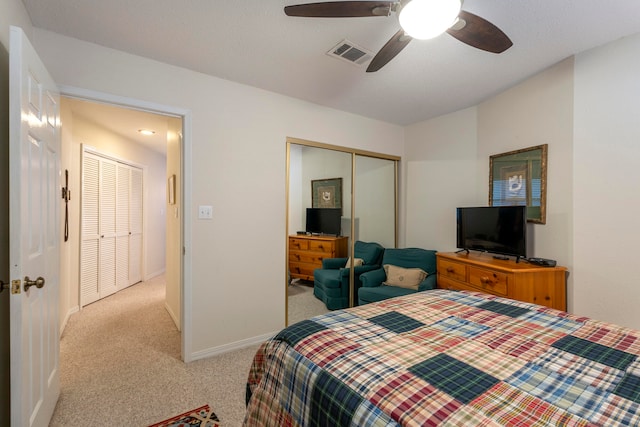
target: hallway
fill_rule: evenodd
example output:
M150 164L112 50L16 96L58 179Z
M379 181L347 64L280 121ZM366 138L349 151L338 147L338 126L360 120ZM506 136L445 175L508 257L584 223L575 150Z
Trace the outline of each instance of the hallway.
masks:
M126 425L143 426L208 403L226 426L240 425L244 412L245 381L252 358L257 346L186 364L180 360L180 333L164 307L165 289L164 276L159 276L149 281L139 283L113 295L89 305L71 317L60 341L61 393L50 426L88 425L97 426Z

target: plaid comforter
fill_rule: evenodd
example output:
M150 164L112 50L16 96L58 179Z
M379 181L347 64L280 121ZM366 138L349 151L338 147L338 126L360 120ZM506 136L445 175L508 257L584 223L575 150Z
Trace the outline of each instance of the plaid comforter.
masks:
M262 345L255 356L247 382L247 426L547 426L640 426L640 332L539 306L477 293L434 290L322 315L290 326Z

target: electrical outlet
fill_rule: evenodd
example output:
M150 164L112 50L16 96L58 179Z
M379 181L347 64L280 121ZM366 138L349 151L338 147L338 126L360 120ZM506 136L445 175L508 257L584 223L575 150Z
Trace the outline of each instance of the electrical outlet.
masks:
M212 219L213 213L213 211L212 206L206 205L200 205L198 209L198 218L201 219Z

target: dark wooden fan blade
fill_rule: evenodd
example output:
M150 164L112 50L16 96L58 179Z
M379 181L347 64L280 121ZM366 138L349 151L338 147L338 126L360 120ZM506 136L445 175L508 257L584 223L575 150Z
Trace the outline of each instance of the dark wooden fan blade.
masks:
M310 17L359 17L382 16L388 16L392 5L397 2L392 1L338 1L334 2L325 2L304 4L288 6L284 8L285 14L289 16Z
M513 45L508 36L492 23L474 14L462 10L459 15L460 19L467 23L460 29L454 29L458 27L455 25L446 32L460 41L478 49L494 53L502 53Z
M398 54L412 39L410 36L405 35L403 30L401 29L387 42L371 61L366 71L367 72L374 72L379 70Z

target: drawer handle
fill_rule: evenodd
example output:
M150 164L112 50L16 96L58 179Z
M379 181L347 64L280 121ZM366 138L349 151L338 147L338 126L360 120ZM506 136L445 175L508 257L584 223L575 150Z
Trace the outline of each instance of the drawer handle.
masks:
M447 267L446 270L447 273L454 273L455 271L455 269L451 267Z
M486 277L481 277L480 280L482 284L486 285L493 286L493 282L490 278Z
M318 245L319 250L320 249L324 249L324 247L321 243L320 245Z

